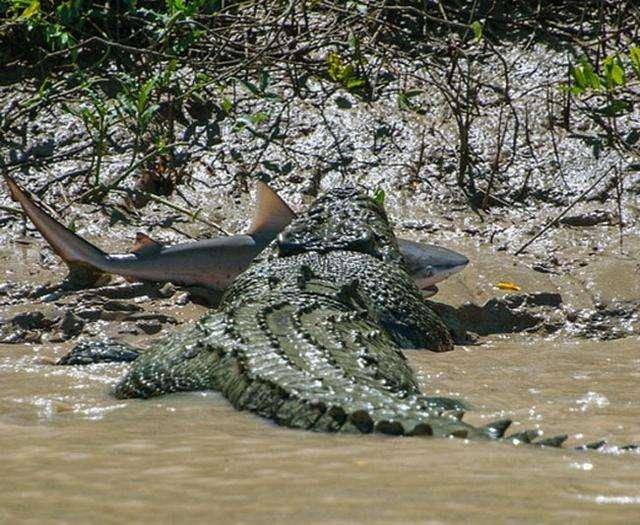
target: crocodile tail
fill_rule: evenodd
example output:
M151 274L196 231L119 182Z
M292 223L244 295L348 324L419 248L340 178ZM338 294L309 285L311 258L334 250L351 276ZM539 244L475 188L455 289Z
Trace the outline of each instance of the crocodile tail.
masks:
M5 182L9 188L12 198L20 204L24 212L47 241L55 253L60 256L69 268L69 278L75 282L87 284L97 282L103 274L103 269L106 259L106 254L92 244L78 236L42 209L8 174L4 173Z

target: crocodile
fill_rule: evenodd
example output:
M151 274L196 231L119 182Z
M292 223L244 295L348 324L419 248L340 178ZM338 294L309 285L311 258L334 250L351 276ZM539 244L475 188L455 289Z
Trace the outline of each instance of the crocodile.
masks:
M448 329L422 298L420 291L404 268L401 253L383 206L354 187L331 189L319 197L308 211L295 218L232 284L217 309L186 330L159 341L146 350L131 352L132 363L125 375L111 390L116 398L149 398L175 392L214 390L222 393L236 409L249 411L286 427L316 431L450 437L530 443L539 446L559 447L566 440L566 434L540 440L537 430L505 435L511 421L505 418L478 428L461 420L466 404L458 399L423 395L401 349L418 348L440 351L451 349L452 341ZM101 347L107 354L126 347L115 343Z
M130 281L168 281L181 285L206 287L216 291L224 291L241 271L247 268L256 255L261 252L294 217L296 213L263 181L256 181L256 210L250 227L245 234L216 237L201 241L165 246L143 233L138 232L131 254L107 254L75 233L55 219L40 206L5 172L4 177L11 194L55 252L62 258L69 268L68 281L80 286L96 284L101 281L105 273L119 274ZM407 268L420 288L425 299L438 292L436 284L463 269L469 261L465 256L446 248L399 239L399 245Z

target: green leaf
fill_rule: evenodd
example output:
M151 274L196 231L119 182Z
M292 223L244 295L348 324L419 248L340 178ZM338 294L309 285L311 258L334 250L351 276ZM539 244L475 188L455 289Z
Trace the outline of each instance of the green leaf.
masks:
M254 125L258 125L265 122L269 120L269 114L266 112L257 112L249 117L250 120Z
M31 0L20 16L20 19L27 20L39 14L40 14L40 0Z
M169 9L169 12L173 14L178 12L182 12L185 10L186 6L184 0L167 0L167 5Z
M261 91L264 92L267 88L269 84L269 74L266 70L262 70L260 74L259 81L259 86Z
M473 30L474 36L476 40L481 40L483 36L483 27L482 23L478 21L475 21L470 24L471 29Z
M140 119L144 126L145 127L159 108L159 105L154 104L146 108L142 114L140 115Z
M348 90L353 90L363 86L366 83L364 79L359 78L355 77L352 77L345 80L344 85Z
M583 92L587 89L591 89L598 92L602 86L602 82L600 78L586 58L582 58L579 64L572 68L571 71L575 84L579 92ZM571 90L574 92L577 90Z
M265 112L259 112L251 116L251 120L254 124L258 125L269 120L269 114Z
M249 81L244 80L240 80L240 82L248 91L254 95L258 96L262 96L261 90L256 85Z
M150 95L155 86L155 79L148 79L142 86L138 94L137 103L137 110L139 114L143 113L148 103Z
M70 26L80 18L80 11L82 7L82 0L68 0L61 3L56 9L56 14L61 23L66 26Z
M583 70L581 66L575 66L571 68L571 72L575 85L574 87L578 88L582 92L588 87L586 78Z
M613 66L611 74L612 78L617 85L624 85L626 82L624 69L617 63Z
M601 87L601 82L600 78L594 70L590 63L586 59L582 59L581 64L588 87L590 87L594 90L598 91Z
M327 73L331 80L337 82L341 82L341 73L343 68L341 60L338 54L333 52L328 54L327 61Z
M222 110L225 114L229 114L232 111L233 107L233 103L229 98L225 97L223 97L220 102L220 106Z
M629 56L632 67L637 78L640 79L640 47L634 45L630 47Z
M350 91L356 91L366 85L366 81L364 78L360 78L356 73L355 67L351 64L344 64L340 56L332 52L327 56L327 73L330 79L340 84Z
M374 190L372 198L374 202L375 202L381 206L385 205L384 204L385 198L385 193L383 189L382 188L378 188Z
M604 82L609 91L617 86L623 86L626 82L624 70L617 56L611 56L603 59Z

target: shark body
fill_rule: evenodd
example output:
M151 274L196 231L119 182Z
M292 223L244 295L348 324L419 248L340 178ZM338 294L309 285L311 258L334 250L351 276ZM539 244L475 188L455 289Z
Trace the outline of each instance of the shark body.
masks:
M12 178L5 174L5 179L12 196L21 206L24 212L52 248L69 267L71 276L79 278L87 284L96 281L104 274L118 274L131 281L148 281L171 282L182 285L201 286L220 291L227 289L233 280L250 265L253 260L295 217L295 212L264 182L257 182L256 210L251 227L247 233L169 246L164 246L142 233L138 233L132 252L125 254L108 254L71 231L40 207ZM460 271L469 262L466 257L456 252L435 245L427 245L404 239L398 239L399 247L408 270L424 296L428 297L438 292L435 284Z

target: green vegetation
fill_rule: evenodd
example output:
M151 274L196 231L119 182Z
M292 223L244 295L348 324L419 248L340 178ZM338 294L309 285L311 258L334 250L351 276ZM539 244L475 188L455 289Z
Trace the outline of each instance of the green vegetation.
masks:
M599 131L581 135L598 156L608 148L633 159L640 158L636 143L638 135L625 120L636 112L640 79L640 48L636 46L640 12L634 2L552 2L455 0L451 2L287 1L188 0L95 2L87 0L0 0L0 57L3 62L2 85L19 93L0 115L1 145L8 149L25 140L23 124L47 112L74 117L88 141L81 155L56 150L49 156L3 159L7 169L45 168L63 159L82 162L83 185L73 198L101 200L114 189L169 195L186 176L190 164L205 151L217 150L234 165L234 175L240 182L265 170L271 177L299 177L304 168L312 189L323 174L334 169L345 176L368 167L365 160L358 166L348 147L349 140L335 127L335 112L386 106L387 113L373 129L373 155L393 145L398 118L426 123L416 160L407 168L411 187L424 183L426 161L437 164L473 208L488 209L499 202L512 204L528 195L529 175L519 184L508 186L508 173L523 150L538 156L530 138L532 110L518 101L516 63L508 48L544 46L566 53L567 76L530 89L546 100L549 144L555 151L556 174L562 178L562 163L557 150L558 133L574 134L573 123L588 121ZM331 145L326 151L302 154L295 140L320 126ZM439 139L433 111L446 111L446 123L455 126L455 139ZM108 169L112 158L125 156L128 163L115 177ZM490 135L493 145L479 144L477 137ZM295 121L301 112L309 117L306 127ZM429 145L441 141L445 152ZM447 159L454 154L455 166Z

